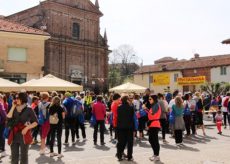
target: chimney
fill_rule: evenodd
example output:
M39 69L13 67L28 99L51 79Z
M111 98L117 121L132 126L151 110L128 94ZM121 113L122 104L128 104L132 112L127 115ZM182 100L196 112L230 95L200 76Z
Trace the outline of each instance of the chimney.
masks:
M167 69L167 65L164 64L161 66L162 70L162 71L166 71Z
M195 55L194 53L194 58L197 59L201 56L197 53Z

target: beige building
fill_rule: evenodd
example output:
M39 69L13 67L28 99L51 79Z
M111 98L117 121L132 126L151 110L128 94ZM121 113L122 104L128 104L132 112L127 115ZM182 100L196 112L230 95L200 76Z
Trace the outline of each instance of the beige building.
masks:
M172 92L177 89L182 92L195 91L200 90L200 86L206 83L215 82L213 83L222 82L230 82L230 55L222 55L201 57L200 58L199 54L195 54L194 57L189 60L178 60L173 58L167 57L163 58L159 60L155 61L154 65L143 66L139 70L135 72L134 79L134 83L140 85L144 87L148 87L156 93L163 93L166 91L170 91Z
M33 79L37 79L43 76L44 58L45 40L50 38L49 34L40 30L28 27L21 24L10 21L4 19L0 19L0 77L14 81L18 83L22 83L29 80Z
M176 81L178 77L182 77L182 73L179 71L169 71L167 72L160 72L152 73L154 72L149 73L137 74L134 75L134 83L142 86L150 88L150 90L154 91L154 93L164 93L164 92L169 90L172 91L177 89L182 90L184 86L178 85Z

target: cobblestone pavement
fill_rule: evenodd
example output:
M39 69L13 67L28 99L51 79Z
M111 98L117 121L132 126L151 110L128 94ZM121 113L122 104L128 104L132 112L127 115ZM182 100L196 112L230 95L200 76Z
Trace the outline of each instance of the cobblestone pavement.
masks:
M63 154L64 156L61 160L56 157L52 158L49 157L49 152L47 149L47 154L43 156L39 156L39 146L35 145L31 146L29 152L29 164L39 163L40 164L53 164L51 163L60 164L109 164L126 163L143 164L154 163L149 161L149 158L152 154L152 150L148 142L147 138L143 141L139 142L135 140L134 149L134 161L130 162L126 161L118 162L115 156L116 149L115 145L111 143L110 136L106 133L105 139L106 145L102 146L95 146L92 141L93 135L93 129L87 125L86 131L88 140L84 142L81 140L74 145L71 143L67 146L63 145ZM223 129L223 135L218 135L217 131L215 126L207 126L206 133L207 136L203 136L200 129L197 136L184 139L184 144L185 146L180 149L176 147L174 139L167 135L168 144L163 144L161 138L160 141L161 146L160 155L161 161L156 163L163 164L230 164L230 131L228 126L228 129ZM10 150L8 144L6 147L8 156L2 159L2 163L10 163ZM55 147L55 151L57 151L57 147ZM161 133L158 135L161 136Z

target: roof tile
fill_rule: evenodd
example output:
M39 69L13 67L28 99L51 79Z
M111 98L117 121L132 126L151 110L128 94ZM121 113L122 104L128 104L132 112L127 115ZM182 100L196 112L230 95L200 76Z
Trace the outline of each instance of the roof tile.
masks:
M172 62L159 64L151 65L144 66L135 72L135 74L144 73L154 72L171 71L179 71L184 69L188 69L203 68L212 67L225 66L230 65L230 54L228 55L209 56L204 57L200 57L196 59L193 58L189 60L185 60ZM162 69L165 68L164 70Z
M0 31L10 32L19 33L31 34L40 35L44 35L49 36L49 34L48 33L38 29L32 28L22 24L19 24L19 23L4 19L1 19L0 17Z

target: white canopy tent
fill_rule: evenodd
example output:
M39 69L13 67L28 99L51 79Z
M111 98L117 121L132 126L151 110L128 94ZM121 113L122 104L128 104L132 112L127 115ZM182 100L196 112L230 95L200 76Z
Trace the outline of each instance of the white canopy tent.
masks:
M32 84L36 81L36 79L32 79L20 85L23 87L30 86Z
M64 80L56 77L50 74L40 78L42 79L34 80L34 79L25 83L21 85L21 88L26 90L27 91L82 91L83 89L83 87L79 85Z
M0 78L0 92L9 92L16 91L20 91L20 85L16 83L10 81L2 78Z
M139 85L128 82L128 83L123 84L110 89L108 90L111 92L125 93L129 93L133 92L138 93L143 93L146 89L145 87L139 86Z

